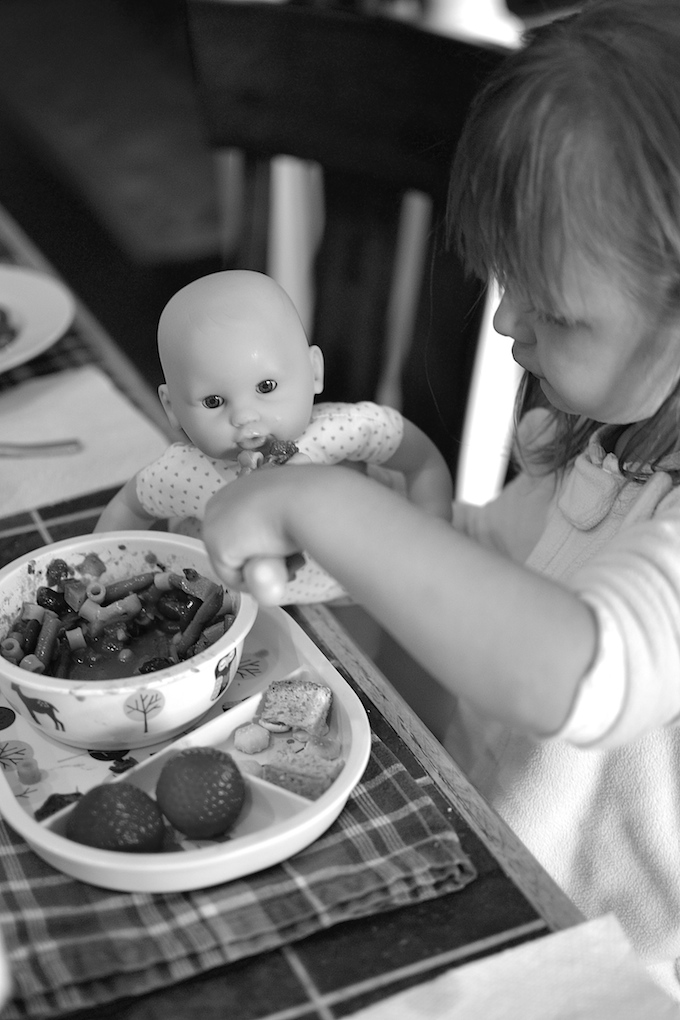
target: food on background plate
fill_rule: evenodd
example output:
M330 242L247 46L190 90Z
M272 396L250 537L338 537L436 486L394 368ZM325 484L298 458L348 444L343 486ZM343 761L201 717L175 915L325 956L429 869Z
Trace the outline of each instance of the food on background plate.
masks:
M18 326L14 322L10 312L4 307L0 305L0 349L10 344L18 335L20 331Z
M79 578L64 561L55 560L46 571L49 584L37 588L34 601L25 601L19 614L12 620L0 645L0 654L21 668L61 679L84 680L103 680L138 675L169 667L196 654L211 645L227 631L233 622L235 609L231 596L219 585L190 568L180 571L166 571L160 567L130 576L103 580L105 567L91 558L87 573L81 566Z

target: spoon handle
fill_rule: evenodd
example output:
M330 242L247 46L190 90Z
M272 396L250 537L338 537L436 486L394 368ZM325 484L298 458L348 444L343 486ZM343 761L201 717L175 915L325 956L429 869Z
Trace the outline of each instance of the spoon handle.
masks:
M68 454L74 454L82 450L82 443L77 438L52 442L38 443L0 443L0 457L20 458L33 457L44 457Z

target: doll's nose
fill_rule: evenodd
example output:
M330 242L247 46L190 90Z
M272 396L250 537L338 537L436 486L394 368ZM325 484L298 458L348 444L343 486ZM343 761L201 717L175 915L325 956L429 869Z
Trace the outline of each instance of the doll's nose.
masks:
M246 404L241 404L233 406L231 416L232 424L237 428L242 428L255 422L259 419L259 415L256 409L252 405Z

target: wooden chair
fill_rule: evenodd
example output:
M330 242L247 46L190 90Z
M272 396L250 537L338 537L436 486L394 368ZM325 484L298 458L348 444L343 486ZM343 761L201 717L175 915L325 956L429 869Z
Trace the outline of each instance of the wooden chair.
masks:
M283 153L322 167L325 210L324 230L314 265L315 301L311 340L322 348L326 362L326 386L322 399L375 399L389 350L389 316L404 195L425 195L432 211L407 351L402 368L402 410L435 440L455 473L483 303L480 283L465 276L456 256L444 247L443 224L451 160L470 102L486 76L506 54L502 49L468 43L392 19L293 3L186 0L187 24L197 89L211 146L243 152L245 171L239 250L232 265L266 272L269 161Z

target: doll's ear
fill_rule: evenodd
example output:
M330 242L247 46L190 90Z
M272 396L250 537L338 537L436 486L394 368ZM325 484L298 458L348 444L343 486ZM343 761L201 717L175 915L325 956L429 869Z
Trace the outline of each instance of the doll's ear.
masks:
M161 384L158 389L158 393L161 403L172 428L177 430L181 430L181 426L172 408L171 402L166 384Z
M312 345L309 349L310 358L312 367L314 382L314 393L319 394L323 391L324 383L324 360L322 351L318 346Z

